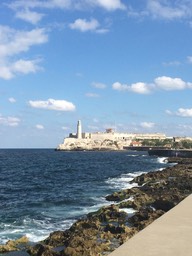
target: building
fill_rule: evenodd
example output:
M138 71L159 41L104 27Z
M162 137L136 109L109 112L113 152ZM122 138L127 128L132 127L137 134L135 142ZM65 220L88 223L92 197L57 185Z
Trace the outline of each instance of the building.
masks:
M104 132L102 132L86 133L82 132L82 125L80 120L78 120L77 125L77 132L75 133L70 133L68 137L64 139L63 143L59 145L57 149L60 150L84 150L82 149L89 150L94 150L109 149L113 150L116 149L121 150L125 146L130 146L132 142L138 140L150 139L155 139L162 140L166 139L166 135L162 133L148 133L144 134L140 133L119 133L114 131L113 129L109 128Z
M80 119L77 124L77 133L71 133L69 134L69 138L83 139L102 140L103 140L107 139L119 141L118 140L128 141L136 139L158 139L162 140L166 139L166 135L162 133L144 133L146 134L138 133L120 133L116 132L111 128L106 129L106 131L104 132L85 133L82 133L82 125Z

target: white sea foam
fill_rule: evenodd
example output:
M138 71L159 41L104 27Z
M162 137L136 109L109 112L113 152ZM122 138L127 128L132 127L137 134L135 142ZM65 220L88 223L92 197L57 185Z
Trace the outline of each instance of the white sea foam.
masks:
M26 237L30 240L28 241L35 242L41 241L45 239L49 236L49 233L44 235L42 235L38 234L38 235L33 232L31 233L26 233Z
M106 182L110 187L111 188L120 190L122 189L126 189L131 188L139 185L136 183L130 183L130 181L134 180L132 179L142 174L144 172L137 172L133 173L130 173L121 175L120 177L114 178L109 178Z
M131 154L129 155L126 156L133 157L138 157L138 154Z
M78 209L76 210L74 210L70 213L69 214L70 217L75 217L85 215L91 212L94 212L100 209L100 208L111 204L112 203L105 200L107 199L103 198L98 198L97 201L97 203L91 206L87 207L78 207Z
M157 170L162 171L167 168L160 168Z
M166 157L158 157L157 160L157 162L163 164L167 164L168 160L168 158Z
M132 208L121 208L120 211L123 211L127 213L130 218L131 216L132 215L137 211Z
M55 222L51 222L47 219L43 220L33 219L27 217L23 219L23 223L24 224L19 227L14 225L9 225L9 227L7 227L8 225L6 224L4 225L5 229L0 232L0 244L4 244L9 240L15 239L20 237L23 236L27 236L31 242L37 242L42 240L49 236L50 233L56 230L65 230L69 228L75 221L75 219L59 220L61 221ZM3 225L1 222L1 226Z

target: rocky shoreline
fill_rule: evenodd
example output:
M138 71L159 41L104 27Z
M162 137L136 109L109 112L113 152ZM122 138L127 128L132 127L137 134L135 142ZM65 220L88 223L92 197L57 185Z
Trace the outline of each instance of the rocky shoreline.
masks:
M75 222L70 229L63 231L56 231L50 234L48 238L34 245L30 245L24 238L19 241L10 241L5 245L0 246L0 253L19 250L17 255L21 255L42 256L92 256L107 255L155 220L176 205L186 197L192 193L192 159L170 158L168 162L177 163L177 164L160 171L151 172L143 174L133 179L131 183L138 183L138 186L130 189L121 190L110 195L106 196L106 200L110 201L111 205L104 207L95 212L89 214L83 218ZM135 210L134 214L127 214L126 208ZM12 255L8 253L7 255Z

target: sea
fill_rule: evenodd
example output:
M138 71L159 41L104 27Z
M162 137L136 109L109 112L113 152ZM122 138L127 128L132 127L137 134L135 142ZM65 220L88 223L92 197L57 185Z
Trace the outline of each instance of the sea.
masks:
M52 232L58 230L66 230L78 219L89 213L97 210L101 207L112 203L106 201L105 196L116 191L132 187L137 184L130 184L131 180L142 173L164 169L169 165L165 158L160 158L148 156L147 152L126 151L100 152L89 152L85 151L73 152L56 151L53 149L0 149L0 244L4 244L9 240L27 236L31 242L36 242L45 239Z

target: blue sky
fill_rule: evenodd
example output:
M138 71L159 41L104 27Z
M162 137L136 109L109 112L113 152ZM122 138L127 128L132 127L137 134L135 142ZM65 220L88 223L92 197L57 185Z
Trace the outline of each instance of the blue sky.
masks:
M114 128L118 131L150 133L161 132L169 136L192 136L192 10L192 0L41 0L1 0L0 7L0 148L36 148L40 147L55 148L69 132L76 132L77 119L81 119L84 131L88 132L103 131L107 128Z

